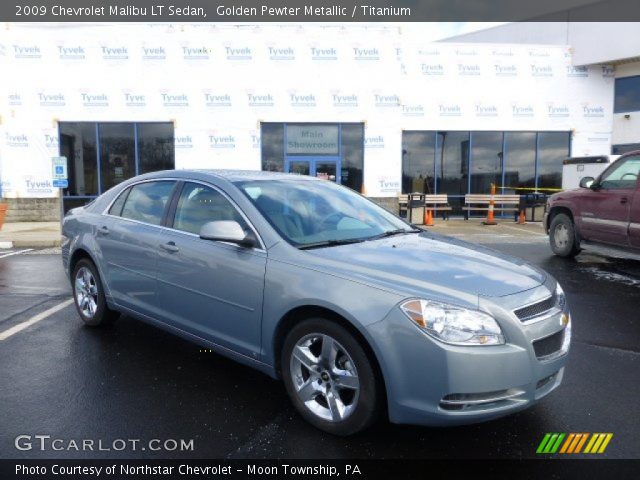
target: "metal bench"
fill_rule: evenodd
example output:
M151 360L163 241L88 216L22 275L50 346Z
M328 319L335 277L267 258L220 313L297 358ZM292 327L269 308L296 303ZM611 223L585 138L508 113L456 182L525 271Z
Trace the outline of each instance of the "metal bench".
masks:
M494 201L494 211L500 211L519 212L520 208L520 195L498 194L494 195L486 194L465 194L465 204L462 208L465 212L465 220L468 220L470 211L488 211L492 196Z
M418 208L423 210L423 215L419 222L411 222L421 224L424 219L424 213L428 210L435 212L443 212L443 218L447 217L446 212L452 211L452 207L450 206L447 194L432 194L413 193L409 194L398 194L399 214L411 221L409 211Z

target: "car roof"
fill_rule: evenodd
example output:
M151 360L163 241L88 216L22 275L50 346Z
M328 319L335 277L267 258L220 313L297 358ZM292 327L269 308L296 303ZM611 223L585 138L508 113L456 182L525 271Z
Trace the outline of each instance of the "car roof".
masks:
M231 182L245 181L266 180L308 181L320 181L317 178L305 175L277 172L250 170L212 169L179 169L177 170L167 170L150 173L143 176L147 178L152 178L165 177L169 175L176 177L187 178L199 178L212 177L225 180Z

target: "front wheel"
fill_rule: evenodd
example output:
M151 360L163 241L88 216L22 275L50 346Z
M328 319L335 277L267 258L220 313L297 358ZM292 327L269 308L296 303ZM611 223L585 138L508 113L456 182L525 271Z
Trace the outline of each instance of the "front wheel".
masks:
M286 389L295 407L306 420L321 430L338 435L350 435L363 430L372 424L378 416L380 401L380 386L365 350L350 332L335 322L321 318L314 318L302 322L295 326L288 335L284 343L282 355L282 373Z
M575 226L571 218L563 212L554 216L549 231L549 240L552 251L557 255L561 257L570 258L576 256L580 251L580 247L575 230Z

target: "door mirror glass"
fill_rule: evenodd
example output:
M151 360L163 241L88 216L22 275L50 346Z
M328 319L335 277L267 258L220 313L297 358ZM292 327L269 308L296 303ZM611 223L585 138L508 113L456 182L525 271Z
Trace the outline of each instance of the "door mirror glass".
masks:
M581 179L579 183L580 188L590 188L594 183L594 178L589 176L586 176Z
M233 243L249 248L255 246L257 242L253 232L247 234L240 224L238 222L231 220L220 220L205 223L202 227L199 234L200 238L207 240L222 241Z

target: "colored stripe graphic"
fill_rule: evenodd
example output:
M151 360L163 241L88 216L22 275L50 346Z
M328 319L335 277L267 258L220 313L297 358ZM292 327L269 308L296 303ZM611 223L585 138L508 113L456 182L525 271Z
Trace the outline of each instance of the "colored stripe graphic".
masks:
M541 454L553 454L557 453L564 454L577 454L581 453L596 454L602 454L606 449L613 436L613 433L567 433L551 433L546 433L541 442L537 448L536 453ZM582 450L586 442L586 448Z

